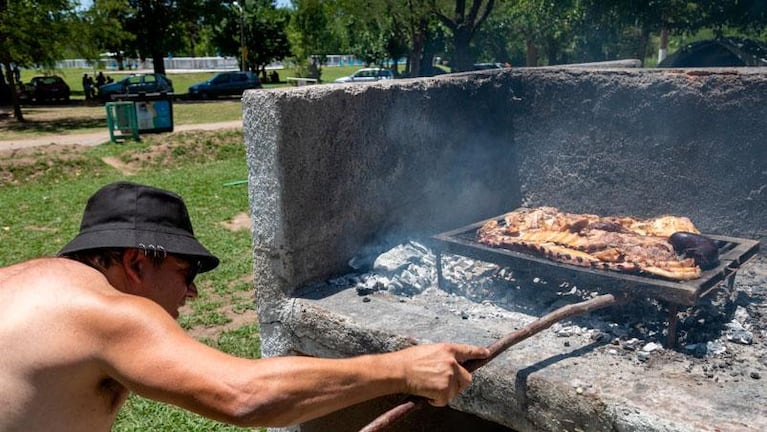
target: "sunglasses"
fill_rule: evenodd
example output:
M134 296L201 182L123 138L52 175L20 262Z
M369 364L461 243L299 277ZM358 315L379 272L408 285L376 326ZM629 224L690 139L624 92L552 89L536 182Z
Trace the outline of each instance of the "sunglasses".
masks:
M186 277L185 281L187 286L191 286L193 284L194 280L199 272L201 265L199 261L189 261L190 265L187 271Z
M195 279L201 268L201 262L190 256L180 255L173 255L176 257L188 263L190 265L186 271L185 282L187 286L191 286Z

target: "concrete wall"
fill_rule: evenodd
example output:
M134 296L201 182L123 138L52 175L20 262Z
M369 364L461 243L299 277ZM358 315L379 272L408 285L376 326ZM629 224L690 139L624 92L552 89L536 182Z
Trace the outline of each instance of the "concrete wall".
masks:
M362 253L385 248L406 238L430 235L500 214L520 206L554 205L568 211L649 216L669 213L689 216L706 233L763 239L767 232L767 73L747 69L716 71L525 69L471 73L424 80L405 80L370 85L318 86L285 90L251 91L244 96L244 119L254 233L254 272L264 355L295 353L330 357L393 349L407 345L410 330L364 321L365 311L342 311L354 296L336 305L294 298L295 289L309 282L349 271L347 260ZM494 419L506 396L518 390L513 380L501 389L486 390L482 398L457 400L456 407L521 430L568 430L557 426L569 401L545 379L528 383L527 396L542 400L508 415L512 420ZM581 410L574 405L572 424L591 430L605 430L648 417L611 406L599 416L592 415L609 404L597 398ZM642 430L684 430L661 418ZM445 338L481 343L464 333Z
M554 205L570 211L651 216L666 213L688 215L706 232L753 238L767 237L767 74L730 72L694 74L670 71L546 69L478 73L428 80L408 80L376 85L318 86L304 89L249 92L244 100L247 150L250 168L256 247L280 255L273 270L291 286L346 270L345 262L365 248L385 245L409 235L430 234L487 218L522 205Z

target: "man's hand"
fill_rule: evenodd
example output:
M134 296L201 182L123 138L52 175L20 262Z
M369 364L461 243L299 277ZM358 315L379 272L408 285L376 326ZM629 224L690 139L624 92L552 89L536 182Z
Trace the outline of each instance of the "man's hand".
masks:
M398 359L405 369L406 392L426 398L433 406L445 406L455 396L472 383L472 375L460 364L468 360L486 358L491 354L486 348L470 345L442 343L421 345L405 349L395 354L402 356Z

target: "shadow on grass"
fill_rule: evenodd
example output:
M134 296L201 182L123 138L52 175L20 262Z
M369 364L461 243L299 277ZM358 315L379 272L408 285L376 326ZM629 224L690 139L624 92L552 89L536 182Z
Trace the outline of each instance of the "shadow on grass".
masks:
M24 123L13 121L1 126L11 132L34 132L44 134L60 133L66 131L84 129L90 129L106 127L106 119L94 119L74 118L68 119L67 118L54 120L26 120Z
M12 108L3 106L5 115L0 116L0 130L13 133L38 134L53 134L76 130L89 129L96 129L106 127L106 112L99 109L98 105L89 105L84 112L76 105L41 105L37 106L22 106L21 110L25 121L20 123L13 117Z

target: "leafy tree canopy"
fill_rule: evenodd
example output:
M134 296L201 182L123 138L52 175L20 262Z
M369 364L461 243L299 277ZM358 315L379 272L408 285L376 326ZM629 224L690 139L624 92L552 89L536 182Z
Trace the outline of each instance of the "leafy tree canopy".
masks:
M215 28L213 41L219 48L222 55L241 57L241 43L246 47L246 69L265 73L267 65L275 61L283 60L291 54L286 30L290 19L290 11L283 9L278 9L271 0L250 0L239 2L236 6L232 4L227 9L226 14Z
M74 2L67 0L0 0L0 62L5 70L5 74L0 74L0 99L10 99L14 108L14 115L17 120L23 121L23 114L16 98L16 84L13 78L13 68L40 66L51 69L64 52L66 44L75 40L72 30L76 15Z

